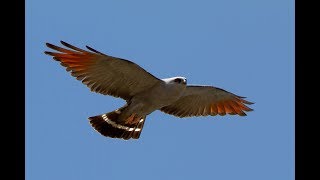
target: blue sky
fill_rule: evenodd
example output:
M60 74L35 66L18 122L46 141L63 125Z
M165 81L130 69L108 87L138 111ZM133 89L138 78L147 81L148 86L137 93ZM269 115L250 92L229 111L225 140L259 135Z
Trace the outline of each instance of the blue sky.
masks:
M236 179L257 180L290 180L294 178L294 0L201 0L197 1L167 0L155 1L139 0L131 1L107 0L93 1L71 0L67 1L29 0L26 4L26 180L46 180L69 179L83 180L104 179L139 179L143 180L182 179L186 180L205 179L232 180ZM203 84L216 86L242 96L256 103L251 106L254 110L245 117L235 116L223 116L188 118L182 119L156 111L148 116L140 139L127 141L107 138L94 131L88 122L87 117L112 111L125 104L123 100L94 93L66 72L64 68L43 53L46 49L45 42L58 44L60 39L83 48L86 44L106 54L131 60L159 78L178 76L185 76L190 84Z

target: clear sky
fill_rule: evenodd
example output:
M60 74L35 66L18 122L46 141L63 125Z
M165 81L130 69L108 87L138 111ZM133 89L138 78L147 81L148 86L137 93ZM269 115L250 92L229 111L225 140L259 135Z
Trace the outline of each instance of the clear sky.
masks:
M139 0L132 1L106 0L85 1L81 0L28 0L26 4L26 180L98 180L102 179L113 180L131 179L150 180L178 179L189 180L201 179L232 180L292 180L294 176L294 0L161 0L157 1ZM112 111L122 106L126 102L120 99L93 93L84 85L73 77L58 63L43 53L46 49L45 42L59 44L60 39L82 48L88 45L104 53L133 61L160 79L175 76L186 76L189 84L203 84L216 86L244 97L256 104L249 106L255 110L244 117L236 116L217 116L188 118L182 119L157 111L148 116L139 140L125 140L107 138L96 132L88 123L88 117Z

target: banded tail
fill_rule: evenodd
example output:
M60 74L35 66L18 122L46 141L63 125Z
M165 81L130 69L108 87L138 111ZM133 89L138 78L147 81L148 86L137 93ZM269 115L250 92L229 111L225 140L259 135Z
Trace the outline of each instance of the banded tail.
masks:
M120 109L104 114L96 116L90 117L88 118L93 128L101 134L108 137L115 138L121 138L127 140L131 138L135 139L139 139L146 117L147 116L141 117L137 117L133 114L125 121L121 123L118 123L118 118L121 113L123 109L124 108L120 108Z

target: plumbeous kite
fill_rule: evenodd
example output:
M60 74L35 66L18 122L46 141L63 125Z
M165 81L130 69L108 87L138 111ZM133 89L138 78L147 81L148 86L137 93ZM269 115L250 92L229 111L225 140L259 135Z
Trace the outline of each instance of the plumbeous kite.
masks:
M91 89L91 91L124 99L126 103L123 107L111 112L91 117L88 118L91 125L96 131L105 136L113 138L121 138L126 140L131 138L135 139L139 138L145 122L146 116L156 110L182 118L193 116L208 116L223 115L227 114L245 116L244 111L253 111L244 104L253 104L239 96L219 88L211 86L191 85L187 85L187 81L185 77L176 77L161 79L154 76L133 62L104 54L88 46L86 46L89 51L78 48L65 42L61 41L62 45L66 46L68 49L46 43L47 47L59 52L45 52L45 54L53 56L53 59L59 61L62 66L66 67L66 70L71 72L71 75L75 77Z

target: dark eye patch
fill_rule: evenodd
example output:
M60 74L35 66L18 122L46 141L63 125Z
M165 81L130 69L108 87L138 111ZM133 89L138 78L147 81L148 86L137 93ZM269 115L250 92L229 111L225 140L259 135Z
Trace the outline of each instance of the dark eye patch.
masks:
M183 80L178 78L174 80L174 82L179 83L183 82L181 81Z

